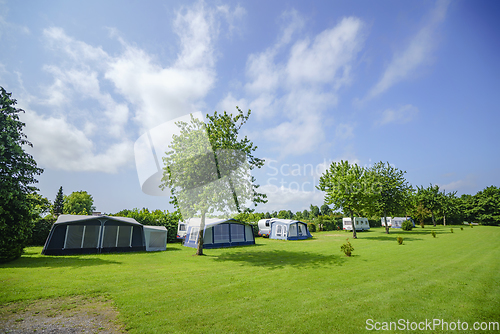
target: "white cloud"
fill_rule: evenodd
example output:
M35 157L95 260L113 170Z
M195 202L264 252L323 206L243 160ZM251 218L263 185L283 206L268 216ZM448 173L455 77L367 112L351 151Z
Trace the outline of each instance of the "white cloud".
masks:
M388 109L383 112L380 120L376 121L375 124L380 126L391 123L402 124L407 123L411 121L416 118L419 112L418 108L409 104L403 106L398 109Z
M63 28L53 27L44 30L44 43L48 50L58 57L58 62L44 65L43 69L53 77L52 83L43 88L40 97L34 97L25 109L30 111L26 116L30 124L26 131L35 146L32 151L37 160L47 167L70 170L114 172L132 160L132 143L141 133L162 123L197 110L203 105L203 99L213 87L216 80L215 64L217 60L214 44L219 35L221 18L231 16L236 19L244 15L244 9L238 6L233 10L226 6L215 8L208 7L202 2L183 8L177 12L172 26L179 38L179 53L169 66L161 65L156 57L122 39L115 29L110 29L112 36L120 41L123 48L122 52L110 55L99 46L93 46L67 35ZM110 83L114 93L108 91ZM129 131L138 128L137 133ZM230 21L229 27L236 21Z
M457 191L461 192L462 193L469 193L477 188L477 184L476 177L472 174L468 174L465 178L458 180L453 181L446 184L438 184L441 190L445 190L446 192Z
M246 74L249 80L245 86L250 108L256 112L258 120L271 119L278 115L284 116L283 122L262 132L269 141L276 143L282 156L293 154L299 155L310 151L324 140L324 112L338 103L337 91L348 83L351 65L361 47L363 40L362 32L363 24L359 19L351 17L344 18L334 27L323 31L312 38L293 40L293 36L305 24L296 11L290 11L281 18L289 19L289 24L284 26L276 44L260 53L253 54L248 57ZM286 61L278 61L278 54L286 54Z
M34 112L28 110L22 115L22 119L26 124L26 132L30 141L33 143L34 147L26 149L37 157L36 159L40 166L73 171L103 171L113 173L117 172L118 168L131 161L133 154L132 145L129 141L124 141L110 145L105 152L95 154L96 148L94 142L88 138L84 132L61 118L43 117Z
M339 123L336 128L335 133L337 139L342 140L350 139L354 137L354 126L349 124L343 123Z
M324 193L318 190L308 191L304 191L300 190L301 184L297 184L282 186L271 184L266 184L259 188L259 192L266 193L268 202L265 204L259 204L258 211L267 212L282 210L290 210L295 213L298 211L302 211L305 209L309 209L310 204L321 206L324 200ZM308 183L306 187L311 187Z
M394 55L392 60L386 69L379 82L372 88L368 94L367 99L370 99L381 94L395 84L405 79L415 72L418 67L428 61L435 44L435 32L437 27L445 18L447 8L449 4L449 0L438 0L435 7L433 9L427 22L411 40L407 48L403 51Z

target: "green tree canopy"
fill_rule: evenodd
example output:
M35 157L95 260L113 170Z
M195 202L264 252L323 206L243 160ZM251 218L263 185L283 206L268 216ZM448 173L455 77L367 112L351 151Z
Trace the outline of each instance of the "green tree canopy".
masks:
M372 211L383 216L385 220L385 225L386 233L389 234L389 227L387 221L387 215L392 216L401 211L405 205L410 187L406 181L404 175L406 172L392 166L388 163L378 162L369 171L371 187L373 192L372 199L369 203Z
M323 204L320 209L321 213L321 215L326 216L331 214L332 212L332 211L328 205L324 204Z
M434 185L430 184L427 188L418 187L417 195L417 199L419 203L421 203L424 208L430 211L432 219L433 224L434 228L436 226L435 217L435 213L441 209L442 202L440 193L438 185Z
M94 201L92 196L85 191L78 191L72 193L68 196L64 196L64 200L63 213L67 214L86 215L90 215L96 209L93 205Z
M353 238L357 238L354 222L354 212L359 213L366 209L370 196L369 182L368 175L365 169L355 164L351 164L347 161L333 162L320 178L319 181L318 189L325 192L325 196L324 203L328 205L333 205L334 209L340 209L350 216L353 223Z
M25 124L19 120L19 113L25 112L21 109L15 108L16 100L11 98L12 93L7 93L4 88L0 86L0 209L0 263L20 257L31 233L33 199L27 196L37 190L32 184L37 183L36 177L44 171L38 167L33 157L24 151L24 146L33 146L22 131Z
M163 157L164 167L162 182L162 188L169 187L172 195L172 202L181 212L184 219L197 215L201 215L201 221L198 239L197 255L203 255L203 233L206 214L218 213L228 216L243 212L245 206L251 202L255 204L266 202L265 195L257 192L258 185L253 184L254 179L250 172L254 167L260 168L265 161L254 157L253 152L257 149L246 136L242 140L238 138L239 131L250 115L250 111L245 115L237 106L238 114L234 117L225 112L221 114L207 115L208 120L207 124L192 115L190 122L181 121L176 123L179 128L179 134L173 136L165 157Z
M309 214L311 218L316 217L320 215L320 208L319 210L318 206L314 205L311 204L310 207L310 214Z
M490 186L480 191L474 196L475 198L476 211L475 214L476 219L481 223L485 225L500 225L500 188L494 186Z

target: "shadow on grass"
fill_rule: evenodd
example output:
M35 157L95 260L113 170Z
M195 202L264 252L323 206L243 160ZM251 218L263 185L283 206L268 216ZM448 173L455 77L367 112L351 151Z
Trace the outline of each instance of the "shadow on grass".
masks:
M280 269L289 266L300 269L308 269L312 267L316 267L336 265L341 266L346 259L344 256L338 255L326 255L314 253L285 251L283 250L273 250L275 251L253 252L241 252L225 254L215 257L214 261L229 261L238 262L253 266L264 267L270 269Z
M79 256L54 256L32 257L24 257L5 263L0 264L0 268L37 268L48 267L52 268L75 267L75 268L80 267L104 265L115 264L121 264L121 262L106 259L77 255Z

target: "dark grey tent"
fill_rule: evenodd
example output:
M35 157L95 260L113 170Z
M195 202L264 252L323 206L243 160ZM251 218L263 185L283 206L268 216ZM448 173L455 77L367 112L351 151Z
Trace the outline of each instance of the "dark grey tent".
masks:
M135 219L123 217L101 216L61 215L53 225L42 252L45 255L57 255L86 254L110 252L125 252L151 250L165 250L166 246L167 230L163 227L154 227L154 230L137 222ZM150 229L155 236L154 240L145 237L145 229L148 230L147 236L151 236ZM156 244L150 249L146 239L150 240Z

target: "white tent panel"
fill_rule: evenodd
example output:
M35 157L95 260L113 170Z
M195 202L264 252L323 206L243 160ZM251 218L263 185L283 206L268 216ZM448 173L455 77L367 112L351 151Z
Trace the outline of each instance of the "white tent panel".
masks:
M167 229L163 226L144 226L144 233L146 245L146 251L162 251L166 250L167 236Z

